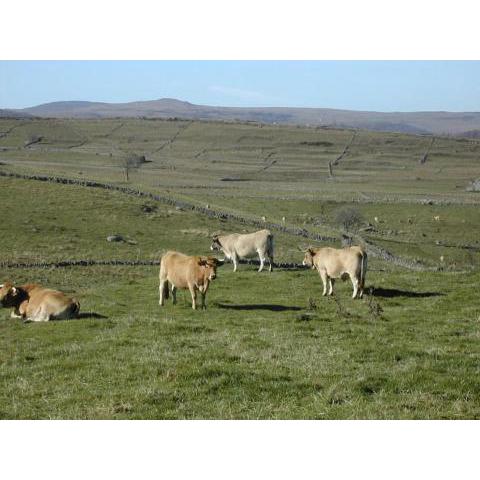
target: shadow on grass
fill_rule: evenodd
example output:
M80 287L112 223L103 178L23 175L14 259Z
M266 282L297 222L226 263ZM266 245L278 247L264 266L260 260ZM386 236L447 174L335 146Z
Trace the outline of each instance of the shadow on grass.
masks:
M108 317L104 315L93 312L80 312L76 318L77 319L83 319L87 318L96 319L108 319Z
M370 294L376 297L390 298L399 297L420 298L424 298L441 296L445 296L445 294L440 292L420 292L392 289L371 287L366 291Z
M249 304L245 305L223 304L219 303L215 305L220 308L226 309L241 310L247 311L252 310L257 310L282 311L298 311L303 309L300 307L292 306L288 306L273 304Z

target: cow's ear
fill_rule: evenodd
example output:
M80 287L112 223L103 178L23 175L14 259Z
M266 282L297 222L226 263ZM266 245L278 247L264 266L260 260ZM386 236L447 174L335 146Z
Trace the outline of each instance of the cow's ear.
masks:
M9 291L9 295L10 294L14 296L16 296L18 293L18 291L16 287L12 286Z
M204 266L208 263L207 262L205 259L198 257L198 265L203 266Z
M313 257L315 254L315 250L314 252L313 247L309 247L307 250L307 252L311 254Z

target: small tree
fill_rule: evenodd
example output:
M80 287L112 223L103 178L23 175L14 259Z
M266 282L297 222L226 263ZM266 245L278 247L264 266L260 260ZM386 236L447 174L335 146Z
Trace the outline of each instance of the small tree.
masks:
M357 231L360 226L364 221L362 214L355 208L345 208L338 211L336 215L336 223L347 232L353 232Z
M467 187L467 191L476 192L480 192L480 177L479 179L473 180L469 186Z
M142 164L146 162L145 155L139 155L134 153L130 153L121 159L121 166L124 172L125 181L129 182L129 175L131 171L139 168Z

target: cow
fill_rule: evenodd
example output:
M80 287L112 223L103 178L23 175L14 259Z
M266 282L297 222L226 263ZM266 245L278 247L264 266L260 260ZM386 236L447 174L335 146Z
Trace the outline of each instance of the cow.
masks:
M211 250L222 251L228 259L232 260L234 266L233 271L236 272L239 259L248 258L258 255L260 260L260 266L258 272L262 272L266 257L269 261L269 271L273 271L273 234L268 230L264 229L250 234L241 234L235 233L227 235L214 235L212 239Z
M164 301L169 298L169 284L170 282L173 300L173 304L176 304L176 292L178 288L189 290L192 298L192 308L196 310L196 303L197 291L200 291L202 298L202 308L206 309L205 298L210 282L216 278L216 272L217 266L221 264L216 258L201 256L188 256L178 252L172 251L168 251L161 258L159 277L159 305L164 307Z
M57 320L77 318L80 308L80 303L75 299L69 297L62 292L45 288L38 284L32 283L16 287L10 281L0 285L0 306L7 308L12 308L11 318L21 318L26 322L43 322L53 320Z
M367 254L363 248L358 246L352 246L340 249L330 248L331 247L317 248L309 247L305 253L303 264L317 270L323 282L323 296L327 295L327 283L329 288L328 295L332 295L333 291L333 286L335 279L340 278L345 279L349 276L352 282L353 288L353 293L352 298L362 298L364 288L367 265Z

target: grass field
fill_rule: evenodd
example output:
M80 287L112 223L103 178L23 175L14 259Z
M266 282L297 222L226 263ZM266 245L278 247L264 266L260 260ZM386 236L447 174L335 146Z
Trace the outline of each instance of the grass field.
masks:
M337 282L335 298L322 298L319 275L309 270L282 269L258 274L254 265L242 265L235 275L230 264L223 266L207 295L208 310L192 312L189 295L181 292L178 306L158 307L158 267L101 266L41 269L0 266L0 280L36 281L75 295L81 300L81 319L26 325L0 311L0 417L5 418L415 418L480 418L480 307L477 290L479 282L480 194L465 190L470 180L480 177L479 144L461 139L437 138L425 164L418 164L431 139L425 137L361 132L329 178L328 162L339 155L352 136L352 131L198 122L133 120L41 120L25 121L2 119L0 123L0 169L8 172L37 173L125 184L120 159L129 151L145 155L149 162L131 174L129 184L147 192L154 192L258 220L263 215L271 220L337 237L342 233L335 219L339 209L354 206L373 227L362 236L400 256L438 267L439 271L411 271L371 257L367 279L368 295L362 300L352 300L350 283ZM158 260L166 248L193 254L207 254L213 232L252 231L248 225L215 219L118 192L0 177L2 262L47 262L81 259ZM277 261L302 262L300 247L311 241L274 231ZM106 237L117 232L135 243L107 243ZM24 148L24 142L33 134L42 136L40 143Z

